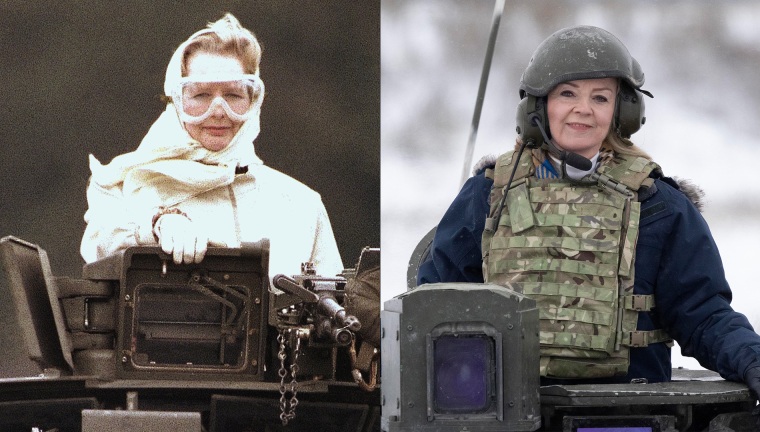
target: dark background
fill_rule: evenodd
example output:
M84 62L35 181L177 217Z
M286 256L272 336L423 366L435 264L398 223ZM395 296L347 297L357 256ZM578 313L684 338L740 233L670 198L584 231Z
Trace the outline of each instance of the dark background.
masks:
M89 171L87 157L91 152L104 164L119 154L134 150L165 106L161 102L166 65L177 46L196 31L230 11L257 36L263 48L261 75L267 91L261 117L261 133L255 143L257 154L268 165L298 179L322 195L345 266L354 267L362 246L380 246L380 86L379 1L334 0L328 1L90 1L3 1L0 6L0 78L2 119L0 153L0 236L14 235L47 249L55 275L80 276L83 262L79 250L87 205L85 192Z

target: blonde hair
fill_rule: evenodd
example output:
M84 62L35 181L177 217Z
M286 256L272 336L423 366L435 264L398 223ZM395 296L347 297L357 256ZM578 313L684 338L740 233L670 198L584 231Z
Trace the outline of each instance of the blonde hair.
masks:
M629 155L642 157L650 161L652 160L652 157L641 148L636 145L630 140L622 137L614 130L610 130L602 143L601 149L605 149L610 150L617 154Z
M181 69L182 76L187 76L187 62L190 56L197 52L205 52L209 53L234 56L242 62L245 72L249 74L258 74L262 49L256 37L250 30L243 28L238 20L231 13L226 13L222 18L215 22L207 24L211 32L199 35L188 44L183 54Z

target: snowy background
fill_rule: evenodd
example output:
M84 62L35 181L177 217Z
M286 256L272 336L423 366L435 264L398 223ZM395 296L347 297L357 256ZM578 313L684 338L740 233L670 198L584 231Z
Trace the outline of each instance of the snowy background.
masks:
M649 0L606 1L508 0L500 26L473 162L485 154L500 154L513 146L519 78L536 46L556 29L584 23L605 28L621 39L646 73L645 88L655 95L646 101L647 123L632 139L650 153L668 175L693 180L706 191L706 217L721 252L727 277L734 291L734 308L746 314L757 330L760 326L760 298L755 270L760 266L754 246L760 245L760 184L754 171L760 155L760 138L756 132L760 119L760 48L760 1L661 1ZM487 0L383 0L381 15L381 195L382 301L406 291L407 262L418 241L436 225L458 190L494 4ZM674 366L700 368L695 359L681 357L677 346L673 351Z

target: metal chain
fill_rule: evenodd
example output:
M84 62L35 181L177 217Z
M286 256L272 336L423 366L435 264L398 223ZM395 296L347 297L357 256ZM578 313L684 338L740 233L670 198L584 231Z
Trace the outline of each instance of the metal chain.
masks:
M292 380L291 379L290 388L291 395L290 402L290 412L291 418L295 417L295 409L299 402L297 398L297 385L296 376L299 369L297 362L300 351L301 338L296 337L296 347L293 353L293 360L290 368Z
M285 365L285 361L287 356L286 351L284 329L280 329L277 339L279 346L278 358L280 359L280 368L277 372L281 379L279 389L280 395L280 407L281 411L280 418L284 427L295 417L295 409L299 402L297 398L297 384L296 377L298 370L297 360L300 352L300 338L296 338L296 346L293 352L293 359L290 368L291 381L289 387L286 387L286 378L288 371ZM285 398L288 391L292 394L289 399Z

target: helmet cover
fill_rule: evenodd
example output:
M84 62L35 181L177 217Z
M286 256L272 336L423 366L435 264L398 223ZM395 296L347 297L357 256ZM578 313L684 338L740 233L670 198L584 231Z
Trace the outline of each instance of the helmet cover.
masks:
M619 78L636 90L644 84L644 74L639 64L630 54L626 47L617 37L605 30L597 27L582 25L559 30L543 41L535 50L521 78L520 93L521 98L526 93L536 96L545 96L559 83L575 80L612 77Z

